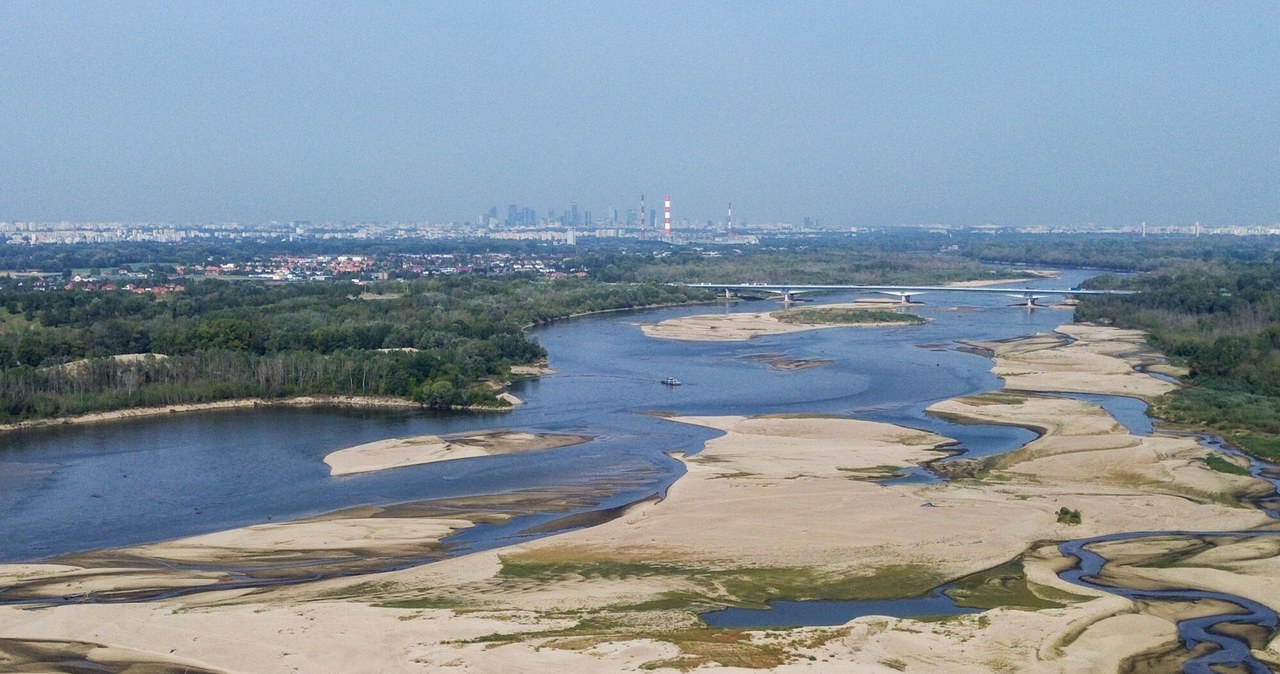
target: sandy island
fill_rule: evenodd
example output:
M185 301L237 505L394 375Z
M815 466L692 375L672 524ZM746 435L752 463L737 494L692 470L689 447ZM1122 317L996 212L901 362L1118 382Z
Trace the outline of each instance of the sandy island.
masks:
M934 485L882 485L877 479L940 456L947 438L881 423L817 417L687 417L674 420L723 430L696 455L681 458L689 469L662 501L641 503L606 524L398 571L271 590L226 592L137 604L72 604L48 608L0 607L0 662L16 662L37 645L96 662L127 660L225 671L386 672L677 672L716 663L726 672L1115 672L1132 656L1178 652L1173 621L1197 607L1149 607L1063 583L1054 572L1068 565L1051 542L1115 532L1159 529L1230 530L1274 526L1268 517L1238 501L1267 487L1253 478L1213 472L1202 462L1207 451L1185 436L1132 436L1098 406L1032 392L1089 388L1097 393L1156 394L1129 374L1143 358L1131 333L1064 325L1079 340L1069 346L1040 338L997 345L996 364L1019 389L941 402L933 409L956 418L1030 426L1043 435L1017 452L971 466L970 476ZM912 596L949 580L976 573L968 595L1004 607L938 621L865 617L837 627L760 630L708 630L697 620L698 611L777 598ZM1160 583L1221 588L1280 606L1280 543L1268 540L1209 542L1187 552L1185 541L1116 544L1106 552L1119 560L1115 573ZM422 519L419 532L364 531L361 518L329 531L319 523L294 532L248 529L258 545L317 536L351 537L419 536L428 541L467 522L439 515ZM89 569L11 564L0 570L6 586L49 584ZM148 547L153 556L235 548L216 536ZM1055 513L1064 506L1082 512L1081 525L1058 523ZM1179 550L1176 562L1143 567L1142 560L1163 560L1161 545ZM1263 637L1256 653L1274 663L1280 652Z
M324 460L330 467L330 474L336 476L451 460L549 449L583 443L592 437L583 435L544 434L498 430L462 434L445 437L429 435L381 440L336 451L326 456Z
M754 312L719 314L701 314L670 319L654 324L641 324L640 328L648 337L686 341L744 341L755 337L782 334L828 328L848 327L853 328L888 327L899 327L911 324L894 322L838 323L786 323L777 318L779 312ZM886 304L880 301L871 300L851 303L825 304L812 308L825 309L851 309L884 310ZM896 301L892 306L900 306Z

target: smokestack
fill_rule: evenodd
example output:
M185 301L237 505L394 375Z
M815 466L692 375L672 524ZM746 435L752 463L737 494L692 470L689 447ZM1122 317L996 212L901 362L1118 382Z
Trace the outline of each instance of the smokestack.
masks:
M664 210L664 236L669 240L671 237L671 199L669 194L665 195Z
M732 215L732 202L729 202L728 205L727 228L727 233L730 238L733 236Z

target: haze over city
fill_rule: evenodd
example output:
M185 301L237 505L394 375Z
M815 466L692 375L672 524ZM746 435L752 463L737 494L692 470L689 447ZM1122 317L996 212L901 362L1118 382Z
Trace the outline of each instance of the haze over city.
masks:
M518 204L544 212L574 204L596 212L634 208L645 193L651 209L671 192L675 218L721 219L732 200L737 221L774 222L814 217L825 225L1105 223L1271 224L1280 221L1280 157L1274 135L1280 124L1280 6L1273 2L1067 3L639 3L331 4L309 3L11 2L0 6L0 220L136 220L190 222L310 220L468 221L497 205Z

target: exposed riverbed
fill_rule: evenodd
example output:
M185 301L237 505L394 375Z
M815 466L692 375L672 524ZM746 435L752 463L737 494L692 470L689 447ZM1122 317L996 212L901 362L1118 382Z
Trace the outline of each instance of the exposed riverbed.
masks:
M528 402L508 413L445 414L415 411L269 408L198 412L86 425L23 430L0 434L0 561L28 561L75 552L138 544L326 513L361 504L380 505L581 484L609 476L647 474L643 486L619 492L594 504L592 509L609 508L662 491L683 471L667 452L697 449L714 432L655 419L650 413L713 414L831 413L902 424L955 437L969 452L1006 451L1026 441L1028 433L1018 428L953 424L926 416L922 409L934 401L998 387L985 358L953 349L921 349L916 345L999 339L1049 330L1069 318L1069 310L1009 308L1003 298L947 296L947 306L917 305L910 310L932 319L926 325L871 329L848 328L766 337L749 342L692 344L646 338L636 324L709 311L707 306L583 317L540 328L531 333L549 350L556 375L515 384L512 392ZM330 477L322 458L334 450L389 438L463 433L498 428L595 436L593 442L551 451L411 467L338 478ZM751 357L764 351L789 358L833 361L824 367L783 372ZM773 303L743 302L710 309L732 313L781 308ZM1077 285L1089 272L1066 272L1061 278L1028 284ZM685 385L670 389L657 381L675 375ZM822 301L849 301L850 296L833 296Z

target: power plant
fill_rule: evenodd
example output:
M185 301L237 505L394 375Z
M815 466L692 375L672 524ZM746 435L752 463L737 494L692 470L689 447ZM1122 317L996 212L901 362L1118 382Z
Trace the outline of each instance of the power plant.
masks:
M671 238L671 199L669 194L665 195L664 210L664 236L669 242Z

